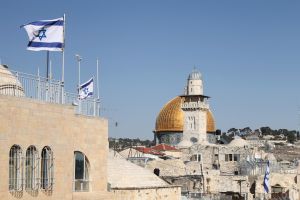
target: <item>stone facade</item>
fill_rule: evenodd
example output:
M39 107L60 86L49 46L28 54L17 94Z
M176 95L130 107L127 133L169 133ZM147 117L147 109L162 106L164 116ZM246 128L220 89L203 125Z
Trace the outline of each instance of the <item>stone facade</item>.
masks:
M1 175L0 188L0 199L37 199L41 200L62 199L67 200L76 199L80 200L87 199L112 199L111 195L107 191L107 166L108 140L108 124L106 119L76 115L72 106L68 106L35 101L25 98L20 98L0 95L0 115L1 119L0 128L0 151L2 156L0 158L0 171ZM50 147L54 156L54 185L51 191L44 191L40 188L35 191L26 191L24 185L19 192L9 191L9 154L11 147L16 144L20 146L22 151L22 158L25 158L26 150L29 146L34 145L41 157L41 150L46 146ZM74 172L74 151L80 151L88 158L89 164L89 191L85 192L74 192L73 188ZM21 177L25 178L25 171L23 168ZM24 159L20 167L25 167Z
M171 185L160 178L151 171L144 168L136 165L123 158L120 154L111 152L110 151L108 161L108 181L110 185L110 190L115 195L113 199L118 200L168 200L179 200L181 195L181 187L176 185Z
M157 188L131 188L125 189L127 188L119 189L113 189L112 191L114 194L114 200L164 200L180 200L181 192L181 191L180 187L170 187L162 188L164 187L159 187Z

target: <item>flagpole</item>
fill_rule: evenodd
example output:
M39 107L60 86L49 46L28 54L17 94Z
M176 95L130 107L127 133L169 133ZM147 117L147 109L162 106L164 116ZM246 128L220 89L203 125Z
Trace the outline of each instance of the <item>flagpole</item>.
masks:
M78 109L80 115L81 112L81 101L79 97L80 87L80 64L82 59L80 55L76 54L75 56L77 60L78 64Z
M96 79L97 77L97 84L96 82L97 86L97 101L95 105L95 108L97 105L97 108L94 109L97 109L97 116L100 116L100 99L99 84L99 60L97 57L97 72L96 77L97 75Z
M52 75L52 62L53 61L49 60L49 79L51 83Z
M66 25L64 24L66 24L65 19L66 18L64 13L63 18L63 23L64 21L63 30L63 42L62 57L62 70L61 85L61 103L64 104L64 76L65 60L65 52L64 54L65 46L65 29Z
M99 86L99 61L97 57L97 99L99 100L100 99Z
M46 56L46 79L48 82L49 74L49 51L47 51Z

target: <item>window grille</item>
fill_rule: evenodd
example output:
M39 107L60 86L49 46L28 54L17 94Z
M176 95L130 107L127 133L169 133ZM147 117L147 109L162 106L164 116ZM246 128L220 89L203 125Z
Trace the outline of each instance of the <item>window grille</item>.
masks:
M53 152L52 152L50 147L47 146L42 149L41 158L41 189L47 190L51 190L53 189L54 179L54 173Z
M240 161L240 154L234 154L234 161Z
M75 159L74 160L74 191L78 192L83 191L89 191L89 164L88 160L84 154L80 152L75 152L74 155Z
M26 151L25 168L25 187L27 191L37 190L39 186L39 157L38 152L34 146L30 146Z
M10 150L9 155L9 190L12 191L21 191L23 188L23 181L22 162L22 151L19 145L13 145Z

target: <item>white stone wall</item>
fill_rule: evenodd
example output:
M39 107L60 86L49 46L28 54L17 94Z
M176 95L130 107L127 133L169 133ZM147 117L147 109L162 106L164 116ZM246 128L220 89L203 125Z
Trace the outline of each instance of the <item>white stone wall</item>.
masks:
M187 95L203 95L203 84L202 80L188 80L187 89Z
M203 110L199 108L197 109L185 109L184 112L184 121L183 136L183 140L190 141L191 141L191 138L196 138L198 143L200 144L206 141L207 141L206 133L207 121L207 116L206 110Z
M282 187L283 187L284 192L288 192L289 198L289 200L299 200L299 187L296 182L297 178L297 174L290 174L272 173L271 171L269 179L269 183L270 187L275 186L275 185L279 185ZM257 195L263 197L264 193L263 183L264 179L264 175L260 175L262 176L258 176L256 180L256 188L255 192L261 195ZM271 198L271 194L267 194L266 196ZM271 193L272 191L272 189L270 188Z
M1 121L0 126L0 173L1 177L0 186L0 199L24 199L29 200L33 199L46 200L97 199L112 199L107 191L107 166L108 140L108 125L106 119L76 115L72 106L59 105L36 101L24 98L20 98L0 95L0 117ZM23 191L16 193L9 192L9 154L10 148L15 144L19 145L22 149L22 156L25 157L27 148L33 144L37 149L40 156L43 146L49 146L53 152L54 158L54 185L52 193L48 193L40 189L34 192L27 192L23 185ZM74 156L74 151L80 151L85 154L89 161L90 167L89 177L90 183L90 188L89 192L73 192Z
M180 200L181 192L181 187L177 186L171 186L173 187L159 188L140 188L134 189L136 188L120 189L112 189L113 194L114 192L114 196L113 200Z

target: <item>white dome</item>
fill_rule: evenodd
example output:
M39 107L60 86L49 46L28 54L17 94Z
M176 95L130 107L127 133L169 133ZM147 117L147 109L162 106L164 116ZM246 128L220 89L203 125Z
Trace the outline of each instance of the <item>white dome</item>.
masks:
M0 94L4 95L21 96L25 96L24 94L24 90L21 84L17 78L9 71L7 66L5 65L0 65Z
M240 147L249 146L249 143L245 140L240 137L236 136L235 136L233 140L228 144L228 146L233 147Z
M194 69L192 73L189 74L188 80L202 80L202 76L200 72L198 70Z

